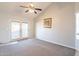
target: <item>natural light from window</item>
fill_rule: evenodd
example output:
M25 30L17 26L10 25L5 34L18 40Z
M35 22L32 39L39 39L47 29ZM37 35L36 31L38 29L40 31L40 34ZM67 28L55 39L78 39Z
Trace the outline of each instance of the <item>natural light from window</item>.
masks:
M27 37L28 35L28 24L24 23L22 23L22 37Z
M76 39L79 39L79 13L76 13Z
M28 36L28 24L23 22L11 22L11 33L12 39L16 39L29 37Z

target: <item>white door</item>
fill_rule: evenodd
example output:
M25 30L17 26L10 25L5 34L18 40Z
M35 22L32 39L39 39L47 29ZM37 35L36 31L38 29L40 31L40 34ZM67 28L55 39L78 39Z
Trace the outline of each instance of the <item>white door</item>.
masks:
M12 22L11 25L11 37L12 39L16 39L27 38L28 36L28 24L26 23L16 22Z

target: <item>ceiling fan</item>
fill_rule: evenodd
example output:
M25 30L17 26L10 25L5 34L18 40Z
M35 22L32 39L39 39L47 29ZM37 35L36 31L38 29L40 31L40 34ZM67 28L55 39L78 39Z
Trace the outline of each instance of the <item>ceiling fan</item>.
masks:
M38 11L42 11L42 9L38 8L37 8L32 4L30 4L26 6L21 5L20 7L25 8L27 8L26 12L25 10L26 14L28 12L34 12L36 15Z

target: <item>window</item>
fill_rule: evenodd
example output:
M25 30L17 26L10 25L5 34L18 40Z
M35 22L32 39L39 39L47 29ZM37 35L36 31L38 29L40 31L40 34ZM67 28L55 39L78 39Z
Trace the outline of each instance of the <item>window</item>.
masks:
M28 31L27 32L28 29L28 24L24 23L22 23L22 37L25 37L29 35L27 35Z
M20 37L20 23L16 22L12 22L11 25L11 27L12 39L15 39Z
M76 39L79 39L79 13L77 13L76 16Z
M12 22L11 25L11 33L12 39L17 39L21 38L28 37L28 24L27 23L19 22Z

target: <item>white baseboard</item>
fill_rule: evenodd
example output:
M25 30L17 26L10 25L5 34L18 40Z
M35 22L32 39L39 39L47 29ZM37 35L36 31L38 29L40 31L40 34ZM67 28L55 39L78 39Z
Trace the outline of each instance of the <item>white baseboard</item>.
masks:
M54 42L51 42L47 40L42 40L50 43L52 43L63 46L70 48L77 50L75 47L72 47L65 45ZM39 40L41 40L40 38Z
M75 50L79 51L79 48L75 48Z

